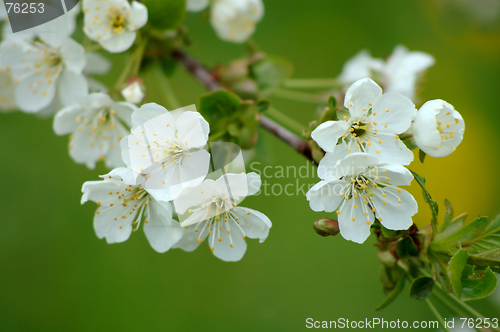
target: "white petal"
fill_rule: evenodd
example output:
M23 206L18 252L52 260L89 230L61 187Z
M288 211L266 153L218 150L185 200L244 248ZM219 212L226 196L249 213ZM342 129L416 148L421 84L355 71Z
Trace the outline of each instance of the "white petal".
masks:
M85 66L86 60L84 48L79 44L72 39L68 37L64 42L60 50L63 62L64 62L65 68L70 70L78 74L82 72L82 71Z
M54 118L53 126L54 132L58 135L65 135L73 133L77 129L78 125L76 119L84 113L84 109L78 105L67 107L57 113Z
M178 214L184 214L189 208L197 206L206 202L211 201L215 192L216 185L214 180L208 179L196 187L189 187L184 190L180 196L173 201L176 210ZM183 223L182 226L186 226Z
M337 180L331 182L325 181L321 181L315 185L307 192L306 196L312 210L315 211L321 211L330 212L337 211L344 199L344 198L340 196L341 190L347 183L343 180Z
M54 98L56 91L55 82L58 77L54 77L50 84L43 73L35 74L25 77L19 84L16 89L16 102L21 110L28 112L37 112L50 104Z
M205 119L199 113L186 111L181 114L176 120L176 128L178 133L181 140L188 142L187 146L192 147L196 147L200 148L204 146L207 142L209 133L209 125Z
M70 106L79 103L82 99L84 97L88 95L88 83L84 76L75 72L68 70L64 70L59 78L58 83L58 89L59 97L61 101L64 106Z
M396 163L404 165L409 165L413 161L414 157L412 151L407 148L401 140L394 135L380 133L376 135L376 138L372 138L371 145L367 147L367 153L368 153L379 158L381 163Z
M340 214L338 215L339 227L340 233L344 239L362 244L370 235L370 226L374 220L373 214L363 202L359 196L358 198L353 198L346 201L344 203L340 209Z
M129 238L132 231L132 221L136 218L137 210L132 212L132 205L128 205L125 207L120 203L123 201L117 200L116 203L112 207L108 206L101 206L98 210L99 214L96 214L94 218L94 228L99 239L106 238L108 243L117 243L126 241Z
M132 115L132 130L146 123L149 123L149 120L155 119L157 117L162 116L160 119L166 124L164 125L168 124L175 123L175 119L170 115L166 108L155 103L149 103L143 105L136 111ZM156 121L151 121L152 124Z
M379 163L379 159L375 156L365 153L360 152L356 152L350 154L343 159L338 162L332 169L329 178L334 179L338 179L345 176L355 176L365 172L366 168L372 165Z
M149 210L150 215L146 214L148 222L143 224L145 234L152 247L158 252L162 253L167 251L182 238L184 230L177 221L172 219L172 208L171 203L167 202L160 203L153 199L150 199Z
M384 227L393 230L406 230L413 224L412 217L419 210L416 202L412 195L402 188L400 193L396 188L390 187L386 187L384 188L379 188L372 191L374 193L372 206L376 209L376 215ZM387 197L382 197L384 192ZM398 198L402 202L398 204Z
M200 183L205 177L208 173L210 161L210 154L205 150L199 150L188 154L185 156L182 162L180 169L180 181L182 185L188 186L189 184L193 185L197 182L192 182L190 181L198 179Z
M383 61L379 59L372 58L369 52L365 50L362 50L356 55L345 63L342 69L341 73L338 78L341 81L345 83L352 83L363 78L372 77L372 71L376 70L380 70L383 66Z
M356 119L361 119L364 114L371 108L374 103L382 94L382 90L379 85L372 80L368 78L364 78L355 82L350 86L345 95L344 105L349 111L352 117Z
M136 36L136 31L127 31L123 30L119 34L115 34L115 35L108 39L103 40L99 41L103 48L111 53L119 53L123 52L127 50L131 47L135 40Z
M346 133L349 128L349 124L344 121L328 121L319 125L311 134L312 139L324 150L327 152L334 152L335 147L339 139Z
M227 234L227 231L220 231L220 239L223 241L219 241L218 233L212 233L208 238L208 243L211 248L212 244L214 248L213 253L215 256L225 261L239 261L243 256L246 250L247 246L246 242L243 238L243 234L239 228L235 224L231 222L230 234ZM233 246L230 246L231 242Z
M413 175L408 169L403 166L399 164L382 164L375 168L379 172L375 175L385 182L390 184L394 186L409 185L413 179Z
M135 185L135 179L133 175L133 173L129 168L123 167L117 167L111 171L107 174L100 176L106 179L107 178L113 178L117 179L121 181L122 180L125 185Z
M334 153L326 153L319 163L317 173L319 178L326 180L327 179L331 179L335 180L338 179L337 174L334 174L332 171L337 162L343 159L350 154L348 151L348 146L345 144L339 144L335 149Z
M201 228L196 233L196 227L189 227L183 232L183 236L177 243L172 246L172 248L179 248L185 251L190 252L196 249L200 244L200 243L204 241L208 234L208 231L206 231L201 234ZM197 239L200 238L200 241Z
M237 207L232 209L232 213L238 218L238 223L245 233L245 236L251 238L258 238L260 243L264 242L268 235L272 224L270 220L267 216L260 212L255 210L243 207Z
M411 100L397 93L386 93L379 97L373 105L371 116L366 120L372 123L373 128L378 129L379 132L394 134L400 134L406 131L410 126L417 113L415 106Z
M148 12L147 7L140 3L136 1L133 1L131 6L130 15L128 20L128 24L127 29L133 31L137 30L141 28L147 23L148 17Z
M86 60L86 64L83 70L84 73L88 75L98 74L103 75L109 71L111 67L111 62L106 58L98 53L92 52L85 53Z
M82 187L82 191L83 195L81 200L81 204L83 204L89 200L96 202L106 202L110 200L117 200L114 196L108 193L122 190L124 186L119 183L118 181L114 181L109 179L99 181L88 181L84 183Z

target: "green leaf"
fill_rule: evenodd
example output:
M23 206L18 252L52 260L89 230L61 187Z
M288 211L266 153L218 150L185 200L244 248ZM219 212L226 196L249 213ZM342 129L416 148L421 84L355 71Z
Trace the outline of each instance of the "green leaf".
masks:
M500 215L499 215L492 221L486 230L486 232L490 232L499 228L500 228Z
M476 270L475 266L467 264L469 257L467 250L461 248L451 259L449 264L448 271L454 292L460 300L465 301L481 299L491 294L497 286L497 279L492 270L488 267L483 270ZM499 253L491 253L492 258L498 259Z
M433 287L435 282L434 281L431 277L423 276L416 278L412 283L409 290L410 294L410 297L419 300L423 300L427 298L432 292Z
M178 28L183 21L185 17L186 13L186 0L144 0L143 3L148 9L148 23L154 28L161 30L175 29Z
M425 178L422 177L416 173L410 170L410 171L413 175L416 181L420 186L422 188L422 192L425 202L429 204L431 211L432 216L431 223L434 235L438 233L437 229L438 219L438 207L437 203L433 200L431 196L427 190L425 186Z
M276 56L267 56L267 57L255 63L250 66L251 75L255 80L263 96L270 94L269 93L274 89L280 86L284 80L290 78L293 72L293 66L291 62L284 58Z
M440 228L439 229L439 233L442 233L449 225L453 219L454 214L454 210L452 204L446 199L445 198L444 204L446 208L445 216Z
M469 260L468 262L475 265L479 267L485 267L487 266L492 268L499 269L500 267L500 248L497 247L497 248L479 253L477 254L470 255Z
M464 301L476 300L484 298L491 294L495 289L497 285L497 277L488 266L485 270L479 270L475 271L475 267L471 265L466 265L462 273L461 284L462 282L462 295L460 299Z
M270 108L271 104L272 103L268 100L264 99L259 99L261 100L258 100L256 105L258 113L262 113L266 111Z
M471 241L465 242L463 243L463 247L467 249L470 253L475 254L484 252L500 248L500 227L498 228L487 232ZM488 231L489 227L487 230Z
M202 96L200 98L200 105L199 112L204 116L206 120L210 123L214 122L220 119L232 116L239 108L241 104L239 97L227 91L223 90L219 90Z
M411 237L407 236L399 241L398 245L397 243L396 251L399 257L403 259L411 257L418 256L419 252L418 249L413 241Z
M391 292L382 302L379 306L374 309L376 310L380 310L384 308L394 301L402 291L404 288L405 278L402 274L398 280L396 285L394 289Z
M426 155L426 154L423 150L419 149L419 159L421 163L424 163Z
M434 242L435 245L442 244L447 244L445 243L453 244L457 242L463 242L470 241L481 235L483 235L490 222L487 217L479 217L458 231L451 234L445 238L441 237L437 237Z
M453 290L458 298L460 298L462 294L462 273L464 269L468 259L468 255L467 250L463 249L459 249L455 254L450 260L448 267L448 273L451 283Z
M443 259L437 254L431 251L429 251L428 257L431 264L432 269L434 277L439 281L443 288L448 293L452 291L451 281L447 272L447 267L448 256Z

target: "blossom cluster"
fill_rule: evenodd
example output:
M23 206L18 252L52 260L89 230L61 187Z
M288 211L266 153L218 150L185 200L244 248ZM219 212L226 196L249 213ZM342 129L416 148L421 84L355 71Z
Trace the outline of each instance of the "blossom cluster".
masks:
M101 48L110 53L121 53L131 48L136 41L138 31L148 23L148 8L138 1L116 0L85 0L65 15L46 23L14 34L9 25L4 23L0 48L0 109L7 111L15 109L44 116L54 116L53 129L57 135L69 135L69 153L73 160L92 169L101 161L112 170L99 181L88 181L83 186L82 204L90 200L96 202L98 206L94 219L94 227L98 237L106 239L108 243L123 242L142 225L151 246L160 253L176 247L191 252L206 238L215 256L227 261L241 260L246 250L246 238L259 238L261 242L267 238L271 224L270 219L258 211L239 206L245 197L255 194L260 188L260 177L254 173L231 173L229 168L216 169L210 168L211 155L208 151L209 124L196 110L194 105L170 112L158 104L150 103L138 108L145 96L143 83L137 79L130 79L127 84L118 86L125 101L120 101L92 76L106 74L111 68L110 62L91 50ZM212 4L213 24L222 39L241 42L249 38L263 14L262 1L219 1ZM81 11L84 17L83 28L87 41L80 44L71 37L76 30L76 17ZM8 19L2 11L0 19Z
M418 110L409 98L395 92L383 93L381 87L370 78L363 78L353 83L345 94L344 106L348 111L337 111L338 120L321 123L312 133L311 137L326 153L320 162L318 168L318 175L321 180L306 194L312 209L316 211L337 212L340 232L345 239L362 244L370 234L370 228L376 219L386 228L392 230L406 230L412 225L412 217L418 210L416 201L410 194L398 186L409 185L413 178L412 174L405 167L413 161L413 153L405 144L415 144L425 153L434 157L443 157L451 154L462 141L465 126L462 116L448 103L442 100L432 100L427 102ZM410 137L403 143L402 136Z
M96 202L98 206L94 220L94 227L99 238L106 238L108 243L123 242L143 224L145 233L152 247L159 252L164 252L172 248L179 248L192 252L207 236L209 245L215 256L227 261L239 261L246 251L245 237L259 238L261 242L267 238L271 224L270 220L258 211L238 206L245 197L255 194L259 189L262 181L256 173L224 173L215 180L209 178L218 175L217 169L210 172L210 155L206 148L209 132L209 124L196 110L194 105L170 112L158 104L149 103L131 113L131 133L120 140L121 154L126 167L118 167L102 177L102 181L88 181L83 186L82 204L89 200Z

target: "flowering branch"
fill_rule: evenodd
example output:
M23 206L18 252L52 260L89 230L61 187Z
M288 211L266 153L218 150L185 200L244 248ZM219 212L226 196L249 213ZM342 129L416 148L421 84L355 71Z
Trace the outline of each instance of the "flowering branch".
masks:
M223 89L222 85L217 80L206 67L197 60L193 58L180 49L177 49L172 52L173 57L181 64L185 67L188 72L189 72L210 91L214 91ZM262 115L260 123L262 127L270 132L292 147L298 152L314 163L316 163L313 158L308 142L302 139L266 116Z

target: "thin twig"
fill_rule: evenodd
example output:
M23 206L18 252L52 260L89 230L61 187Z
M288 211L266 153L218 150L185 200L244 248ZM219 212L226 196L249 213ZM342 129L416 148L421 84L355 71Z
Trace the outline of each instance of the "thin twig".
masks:
M214 91L223 89L222 85L220 84L207 68L198 61L190 56L180 49L177 49L172 52L173 57L189 72L210 91ZM299 137L272 120L265 116L261 116L261 126L272 133L286 143L292 147L298 152L303 155L314 163L310 147L307 141L304 140Z

